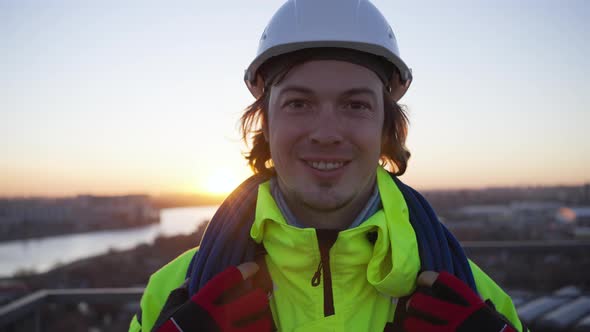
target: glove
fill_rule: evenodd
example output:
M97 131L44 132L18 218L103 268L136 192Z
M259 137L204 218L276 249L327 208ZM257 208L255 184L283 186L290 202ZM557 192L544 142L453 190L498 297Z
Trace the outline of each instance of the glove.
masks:
M437 273L433 272L423 272L418 279L418 287L416 291L406 302L407 311L402 323L405 332L469 332L473 331L484 332L517 332L504 317L497 312L493 307L489 306L463 282L454 276L446 272Z
M156 331L161 332L187 332L191 331L210 332L245 332L272 331L272 317L269 307L268 298L262 289L249 290L243 295L236 292L248 277L256 272L256 267L252 273L252 265L244 269L243 266L251 263L247 263L240 266L243 270L249 270L243 274L238 268L231 266L213 278L196 294L173 313Z

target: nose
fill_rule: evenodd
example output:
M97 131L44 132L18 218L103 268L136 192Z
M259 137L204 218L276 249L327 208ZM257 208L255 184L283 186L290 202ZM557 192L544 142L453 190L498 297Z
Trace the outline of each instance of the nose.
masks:
M343 139L339 120L335 111L331 108L325 107L317 116L314 120L312 126L312 130L309 135L309 138L312 144L327 145L337 145L341 143Z

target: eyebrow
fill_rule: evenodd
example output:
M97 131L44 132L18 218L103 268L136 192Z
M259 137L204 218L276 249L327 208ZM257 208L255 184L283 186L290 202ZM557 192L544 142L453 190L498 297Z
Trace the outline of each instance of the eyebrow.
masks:
M340 95L345 96L350 96L360 94L368 94L376 98L377 97L374 91L368 88L364 88L353 88L345 91ZM288 86L281 90L281 95L288 92L296 92L304 94L312 95L315 93L310 89L303 86Z
M304 94L313 94L313 92L311 89L301 86L288 86L283 89L282 89L280 93L283 94L289 92L296 92Z
M344 92L342 95L349 96L360 94L368 94L374 97L376 97L376 95L374 91L368 88L353 88Z

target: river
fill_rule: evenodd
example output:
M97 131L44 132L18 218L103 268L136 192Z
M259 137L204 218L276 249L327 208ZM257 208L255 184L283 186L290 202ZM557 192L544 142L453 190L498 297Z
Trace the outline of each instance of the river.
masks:
M160 223L132 229L94 232L47 237L47 238L0 242L0 277L10 276L19 271L27 271L44 272L59 264L64 264L87 257L105 253L110 249L129 249L143 243L152 243L158 235L169 236L183 234L189 234L196 230L198 225L210 219L218 206L195 207L162 209L160 213Z

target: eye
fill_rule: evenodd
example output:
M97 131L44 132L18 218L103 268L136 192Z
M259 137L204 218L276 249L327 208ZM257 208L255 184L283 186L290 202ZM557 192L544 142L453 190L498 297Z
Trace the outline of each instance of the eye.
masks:
M355 111L366 111L371 110L371 105L365 102L359 101L349 101L345 106L345 108Z
M302 99L294 99L286 102L283 106L283 107L287 107L288 109L295 110L304 110L310 107L309 103L306 101Z

